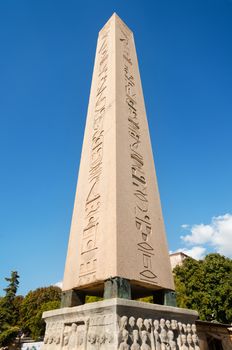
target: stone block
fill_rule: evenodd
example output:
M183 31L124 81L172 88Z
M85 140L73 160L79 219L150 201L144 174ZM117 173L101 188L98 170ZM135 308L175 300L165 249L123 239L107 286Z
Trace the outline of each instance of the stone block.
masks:
M43 317L46 323L46 329L43 350L141 350L161 350L172 349L187 350L200 349L195 323L198 316L196 311L161 305L147 303L123 299L115 298L84 305L44 312Z

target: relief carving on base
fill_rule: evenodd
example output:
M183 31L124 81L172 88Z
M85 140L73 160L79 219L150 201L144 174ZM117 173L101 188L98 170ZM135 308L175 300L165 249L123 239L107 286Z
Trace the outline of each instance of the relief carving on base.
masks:
M45 335L44 340L44 344L42 350L106 350L110 348L114 341L114 335L112 326L113 324L113 318L111 314L107 315L100 315L94 316L90 318L77 319L72 317L66 318L64 322L47 322Z
M174 319L147 319L124 316L118 318L118 328L116 325L116 320L112 314L105 315L101 314L96 314L91 317L79 319L73 317L67 318L62 322L47 322L46 333L45 333L43 350L108 350L114 347L120 350L200 350L199 341L195 324L185 324Z
M173 320L165 320L164 318L152 320L153 319L147 319L137 318L137 321L132 315L128 321L128 316L122 316L119 320L119 350L200 350L199 341L196 331L196 324L185 324L172 319Z

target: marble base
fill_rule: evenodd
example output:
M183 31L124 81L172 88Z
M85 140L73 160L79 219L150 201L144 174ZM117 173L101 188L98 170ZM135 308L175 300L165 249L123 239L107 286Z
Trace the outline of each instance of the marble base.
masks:
M196 332L195 322L198 316L196 311L167 306L116 298L107 300L71 307L44 312L43 317L46 323L46 327L43 350L130 350L159 350L174 349L187 350L200 349Z

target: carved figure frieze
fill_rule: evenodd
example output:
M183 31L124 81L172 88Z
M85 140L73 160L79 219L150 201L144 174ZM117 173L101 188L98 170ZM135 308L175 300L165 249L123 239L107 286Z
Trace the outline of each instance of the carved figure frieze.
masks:
M132 315L124 315L118 318L118 326L116 320L112 314L98 314L91 317L85 317L77 319L73 317L66 318L64 322L47 322L43 350L106 350L113 349L114 346L118 347L118 350L200 350L199 341L195 324L186 324L174 319L169 320L164 318L156 319L143 318L139 317L137 318Z
M77 318L75 315L67 318L62 322L56 323L48 321L46 325L46 333L45 331L43 350L109 350L114 343L115 335L113 329L115 329L116 319L112 314L99 314L92 317ZM121 320L122 330L127 326L128 322L127 316Z
M132 336L133 342L131 346L131 350L140 350L139 337L139 333L137 329L133 329L132 334Z
M129 350L129 346L128 341L129 333L126 329L122 329L122 340L119 346L119 350Z
M44 344L42 348L42 350L44 350L49 347L49 349L58 349L60 346L62 334L63 326L62 322L48 322L47 325L45 334L44 339Z
M151 349L148 343L148 332L145 330L144 329L141 333L141 339L142 343L141 346L141 350L151 350Z
M176 320L172 319L171 320L162 318L158 319L148 319L136 318L132 316L123 316L118 320L119 334L119 350L200 350L199 344L199 340L196 333L196 324L185 324Z

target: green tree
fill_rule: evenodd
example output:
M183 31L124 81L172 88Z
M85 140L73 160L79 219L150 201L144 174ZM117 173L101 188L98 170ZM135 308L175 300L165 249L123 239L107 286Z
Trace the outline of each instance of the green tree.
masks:
M17 326L11 326L13 327L9 327L2 332L0 334L0 346L7 346L11 343L13 342L13 341L17 336L20 330L21 329Z
M5 279L8 283L7 287L4 289L5 293L4 297L0 298L0 346L5 346L9 344L15 337L19 331L18 322L19 324L19 313L20 307L23 297L21 296L16 296L17 291L19 283L19 276L17 271L12 271L10 277Z
M182 266L177 266L174 270L174 274L177 296L177 305L180 307L194 309L198 311L201 319L210 321L212 320L216 320L223 323L232 323L232 282L232 260L219 254L209 254L202 260L197 261L191 258L185 259Z
M5 280L10 283L8 285L4 290L6 292L5 297L9 302L12 302L14 299L16 295L19 283L19 276L17 271L12 271L11 273L11 277L7 278L6 276Z
M42 315L43 311L55 309L60 307L61 293L61 288L53 286L48 286L50 287L39 288L35 290L28 293L22 302L21 307L20 314L21 312L20 322L22 331L30 336L34 339L38 339L40 337L44 335L45 328L45 324L42 319Z
M19 306L16 299L16 295L19 283L19 276L16 270L11 272L11 277L6 277L5 280L10 283L8 285L4 290L6 292L4 297L0 299L0 329L1 331L6 329L10 326L13 326L17 324L19 314L19 310L18 306Z

